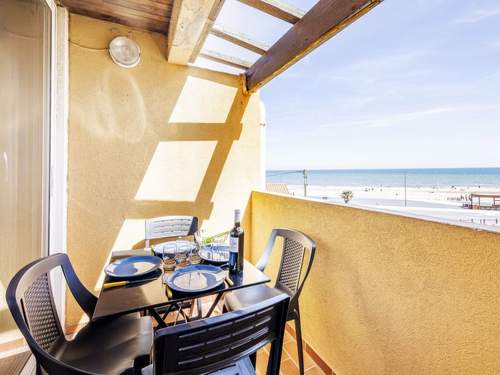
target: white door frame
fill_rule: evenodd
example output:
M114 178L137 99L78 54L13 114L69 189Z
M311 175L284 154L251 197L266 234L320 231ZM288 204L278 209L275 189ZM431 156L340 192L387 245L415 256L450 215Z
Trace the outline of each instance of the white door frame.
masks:
M42 251L44 256L60 252L66 253L67 213L67 143L69 67L68 46L68 14L66 9L57 7L55 0L43 0L51 10L50 71L50 92L49 96L50 104L49 108L50 112L49 127L48 142L44 152L49 152L49 157L43 169L44 186L48 186L48 192L45 196L42 224L45 229L42 241L43 247ZM61 271L51 274L55 303L63 328L65 324L65 285ZM32 355L20 374L31 374L35 372L35 361Z
M51 10L51 56L50 135L49 188L50 195L49 200L48 244L48 254L61 253L66 253L67 235L67 140L68 116L68 86L69 79L68 74L69 70L68 45L68 13L66 9L56 6L55 0L44 0ZM61 272L57 272L53 276L52 284L57 310L63 326L65 321L65 284Z

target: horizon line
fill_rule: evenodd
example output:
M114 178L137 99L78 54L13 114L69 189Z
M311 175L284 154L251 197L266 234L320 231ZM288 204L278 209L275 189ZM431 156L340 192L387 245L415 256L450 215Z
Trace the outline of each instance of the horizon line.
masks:
M308 171L350 171L355 170L359 171L376 170L395 170L399 171L422 170L443 170L476 169L500 169L500 166L496 167L490 167L420 167L400 168L402 167L394 168L312 168L290 169L272 169L266 168L266 172L269 171L278 171L295 172L299 173L305 170Z

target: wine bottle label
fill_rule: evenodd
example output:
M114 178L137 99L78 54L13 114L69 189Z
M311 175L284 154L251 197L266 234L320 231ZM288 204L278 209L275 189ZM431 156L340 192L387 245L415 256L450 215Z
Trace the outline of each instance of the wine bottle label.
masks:
M230 251L234 252L238 252L239 244L239 238L237 237L230 237Z

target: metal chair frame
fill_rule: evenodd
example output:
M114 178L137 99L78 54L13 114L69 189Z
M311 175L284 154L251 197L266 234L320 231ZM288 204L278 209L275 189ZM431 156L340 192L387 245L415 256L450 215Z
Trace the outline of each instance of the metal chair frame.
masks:
M282 256L275 286L275 288L285 293L290 296L290 303L288 309L287 320L294 320L298 352L300 373L304 374L303 346L299 302L299 298L306 280L311 270L316 250L316 245L315 241L305 234L299 231L285 228L275 228L272 231L264 251L256 266L260 271L264 272L278 237L283 238ZM303 248L300 254L290 254L296 257L292 260L299 268L290 271L288 268L287 260L287 246L294 246L299 245ZM307 266L305 272L301 278L304 256L307 249L309 252L309 256Z
M165 238L181 237L194 236L198 229L198 218L195 216L184 216L179 215L175 216L169 216L157 217L145 220L145 248L150 248L150 240ZM156 310L159 313L163 313L162 319L166 318L170 309L166 311L162 307ZM178 309L177 319L181 313L185 321L189 320L183 311L180 305ZM194 300L189 303L184 304L184 307L191 307L191 315L193 311L195 301ZM196 303L199 311L201 311L201 301L197 298Z
M157 330L155 334L153 354L154 360L153 370L155 375L180 375L207 374L217 370L223 369L245 359L249 361L248 357L267 344L271 343L271 347L266 375L278 375L280 366L285 327L289 301L289 296L284 293L244 309L231 312L218 316L190 322Z
M60 267L66 279L67 284L77 303L88 316L92 315L98 299L85 288L78 278L66 254L56 254L35 261L22 268L14 277L9 284L6 294L8 306L18 327L35 357L37 365L37 374L42 374L42 369L49 373L61 373L73 375L91 374L88 372L77 369L62 362L50 355L47 351L48 347L41 347L29 326L37 317L27 312L28 303L25 299L25 295L35 283L43 281L48 289L51 311L44 311L50 314L53 322L45 322L55 326L55 332L51 332L52 344L64 335L53 299L50 277L50 271ZM45 333L39 332L37 336ZM51 342L47 342L49 347Z
M194 235L198 229L198 218L194 216L166 216L162 217L158 217L145 220L145 246L147 249L150 245L150 240L156 239L176 237L185 237Z

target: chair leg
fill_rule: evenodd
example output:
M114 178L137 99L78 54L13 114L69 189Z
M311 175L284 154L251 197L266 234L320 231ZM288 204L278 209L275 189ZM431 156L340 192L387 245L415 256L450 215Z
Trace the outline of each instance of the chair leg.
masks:
M197 319L201 319L203 315L202 312L202 303L201 298L199 298L195 301L197 301Z
M297 311L297 315L294 321L295 323L296 340L298 353L299 365L300 374L303 375L305 370L304 367L303 349L303 345L301 327L300 314L298 310Z
M257 358L257 354L256 352L249 355L249 357L251 362L254 369L255 371L256 369L256 362Z

